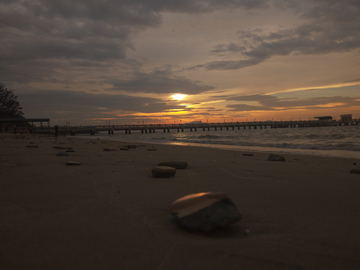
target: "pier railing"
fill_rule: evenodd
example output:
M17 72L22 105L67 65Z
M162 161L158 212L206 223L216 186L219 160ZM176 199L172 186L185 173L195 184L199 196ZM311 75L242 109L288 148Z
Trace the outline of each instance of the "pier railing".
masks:
M204 123L180 123L166 124L162 123L156 124L143 124L121 125L109 125L87 126L70 126L60 127L58 131L59 134L69 134L73 135L78 134L86 134L95 135L97 132L104 131L108 132L108 134L112 134L116 131L122 131L126 134L131 134L132 131L141 131L141 133L153 133L157 131L161 131L165 133L175 129L178 132L183 132L186 130L190 131L207 130L220 130L261 129L288 128L311 127L333 126L350 125L359 125L359 119L354 119L350 122L343 122L335 120L310 120L288 121L266 121L234 122ZM55 133L53 128L47 132ZM42 133L47 131L42 130Z

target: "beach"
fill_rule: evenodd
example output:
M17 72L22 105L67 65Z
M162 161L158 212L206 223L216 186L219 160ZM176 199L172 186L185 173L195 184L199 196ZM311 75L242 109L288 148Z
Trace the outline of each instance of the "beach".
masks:
M145 143L146 144L60 136L0 134L1 246L1 269L360 269L360 175L349 172L360 166L359 159L284 154L285 162L266 161L270 153L236 151L208 148ZM171 203L184 196L195 193L224 191L237 207L242 217L241 221L224 228L218 228L208 233L186 230L174 222L169 211ZM150 170L161 161L187 161L188 167L183 170L177 170L174 178L153 178ZM56 156L72 147L75 152L69 152L67 156ZM66 166L67 161L81 162L80 166ZM126 145L136 145L127 151L119 150Z

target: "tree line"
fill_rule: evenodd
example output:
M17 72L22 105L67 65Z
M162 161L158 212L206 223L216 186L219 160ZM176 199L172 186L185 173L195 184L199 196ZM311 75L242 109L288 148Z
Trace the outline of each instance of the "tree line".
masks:
M23 118L24 113L22 111L23 107L20 106L20 101L19 103L18 98L15 94L13 89L10 89L6 88L4 83L0 82L0 118Z

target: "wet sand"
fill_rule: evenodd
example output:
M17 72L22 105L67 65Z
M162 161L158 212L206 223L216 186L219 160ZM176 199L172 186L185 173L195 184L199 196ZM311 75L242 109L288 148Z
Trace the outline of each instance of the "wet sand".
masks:
M243 156L244 152L229 151L198 147L140 144L134 143L137 147L128 151L119 150L128 143L87 139L30 135L0 134L0 161L1 269L360 269L360 174L350 174L350 169L359 168L360 160L309 156L284 155L286 162L267 162L268 153L255 153L251 156ZM210 233L190 232L178 226L172 219L169 209L172 202L185 195L209 191L221 191L226 193L238 208L243 217L241 221L228 227L214 230ZM152 178L151 169L161 161L187 161L189 168L177 171L175 177L166 179ZM75 151L67 157L55 156L66 149L54 149L53 147L72 147ZM65 166L66 161L79 161L81 166ZM117 150L103 151L104 147Z

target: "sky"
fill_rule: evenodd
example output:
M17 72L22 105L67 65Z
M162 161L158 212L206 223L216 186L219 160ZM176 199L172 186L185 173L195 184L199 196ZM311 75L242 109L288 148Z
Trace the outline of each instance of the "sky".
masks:
M360 117L360 0L185 0L96 0L1 0L0 5L0 80L17 95L26 118L50 118L51 124L66 125L142 124L202 122L230 122L280 120L308 120L320 116L331 116L338 120L341 114L351 114L355 117Z

